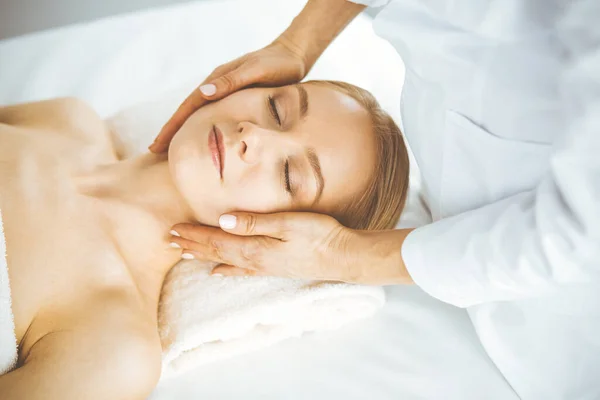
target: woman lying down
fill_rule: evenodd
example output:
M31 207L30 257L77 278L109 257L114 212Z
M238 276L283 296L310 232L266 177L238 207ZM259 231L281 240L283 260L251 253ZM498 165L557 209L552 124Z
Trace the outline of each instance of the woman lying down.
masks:
M398 127L368 92L343 82L315 81L285 87L246 89L200 109L185 123L172 142L168 155L145 154L129 158L115 147L109 130L95 112L77 99L60 99L0 108L0 207L4 227L10 288L0 278L0 299L11 292L15 336L18 344L18 365L0 377L1 399L143 399L152 391L160 375L161 347L157 331L157 307L164 276L182 256L182 250L171 246L170 226L180 222L191 221L217 226L219 215L231 211L269 212L295 210L325 213L354 229L391 229L403 208L406 192L393 189L408 186L408 156Z

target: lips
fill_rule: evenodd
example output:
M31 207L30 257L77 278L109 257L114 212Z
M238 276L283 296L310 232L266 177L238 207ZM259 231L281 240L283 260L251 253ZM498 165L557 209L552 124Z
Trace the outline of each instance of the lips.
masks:
M225 157L225 150L223 144L223 136L220 130L215 126L214 126L209 134L208 145L213 163L221 179L223 178L223 173Z

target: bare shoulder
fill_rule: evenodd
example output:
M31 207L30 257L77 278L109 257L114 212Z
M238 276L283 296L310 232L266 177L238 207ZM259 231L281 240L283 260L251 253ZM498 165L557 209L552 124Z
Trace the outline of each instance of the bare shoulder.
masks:
M161 345L156 328L149 322L137 316L134 309L127 303L114 298L107 298L102 307L86 304L87 314L62 319L61 328L55 329L45 334L32 345L24 361L23 366L15 371L36 375L34 381L44 383L37 386L40 390L40 398L49 399L55 398L118 399L142 399L149 395L157 383L161 373ZM57 397L47 396L48 390ZM37 399L38 397L30 395L26 398ZM92 392L97 397L89 397Z
M12 126L43 129L47 131L52 131L56 133L76 135L88 135L109 134L108 128L104 122L91 106L82 100L72 97L54 99L13 105L0 107L0 123Z

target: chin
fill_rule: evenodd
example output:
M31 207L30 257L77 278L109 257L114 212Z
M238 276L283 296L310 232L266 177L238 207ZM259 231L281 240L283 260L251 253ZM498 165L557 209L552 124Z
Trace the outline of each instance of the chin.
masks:
M174 185L177 190L193 213L194 222L198 222L205 225L218 226L219 211L215 205L222 204L218 197L220 192L210 184L209 179L204 173L203 160L193 159L169 158L169 172Z

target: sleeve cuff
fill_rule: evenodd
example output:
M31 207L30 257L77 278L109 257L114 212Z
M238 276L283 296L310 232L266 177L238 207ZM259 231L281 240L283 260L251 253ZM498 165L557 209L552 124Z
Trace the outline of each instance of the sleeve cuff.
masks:
M485 301L485 290L475 276L469 274L468 265L464 265L460 272L453 268L455 262L447 259L453 259L442 238L445 228L438 226L438 222L414 229L404 241L401 252L403 260L412 279L419 287L433 297L458 307L468 307Z

